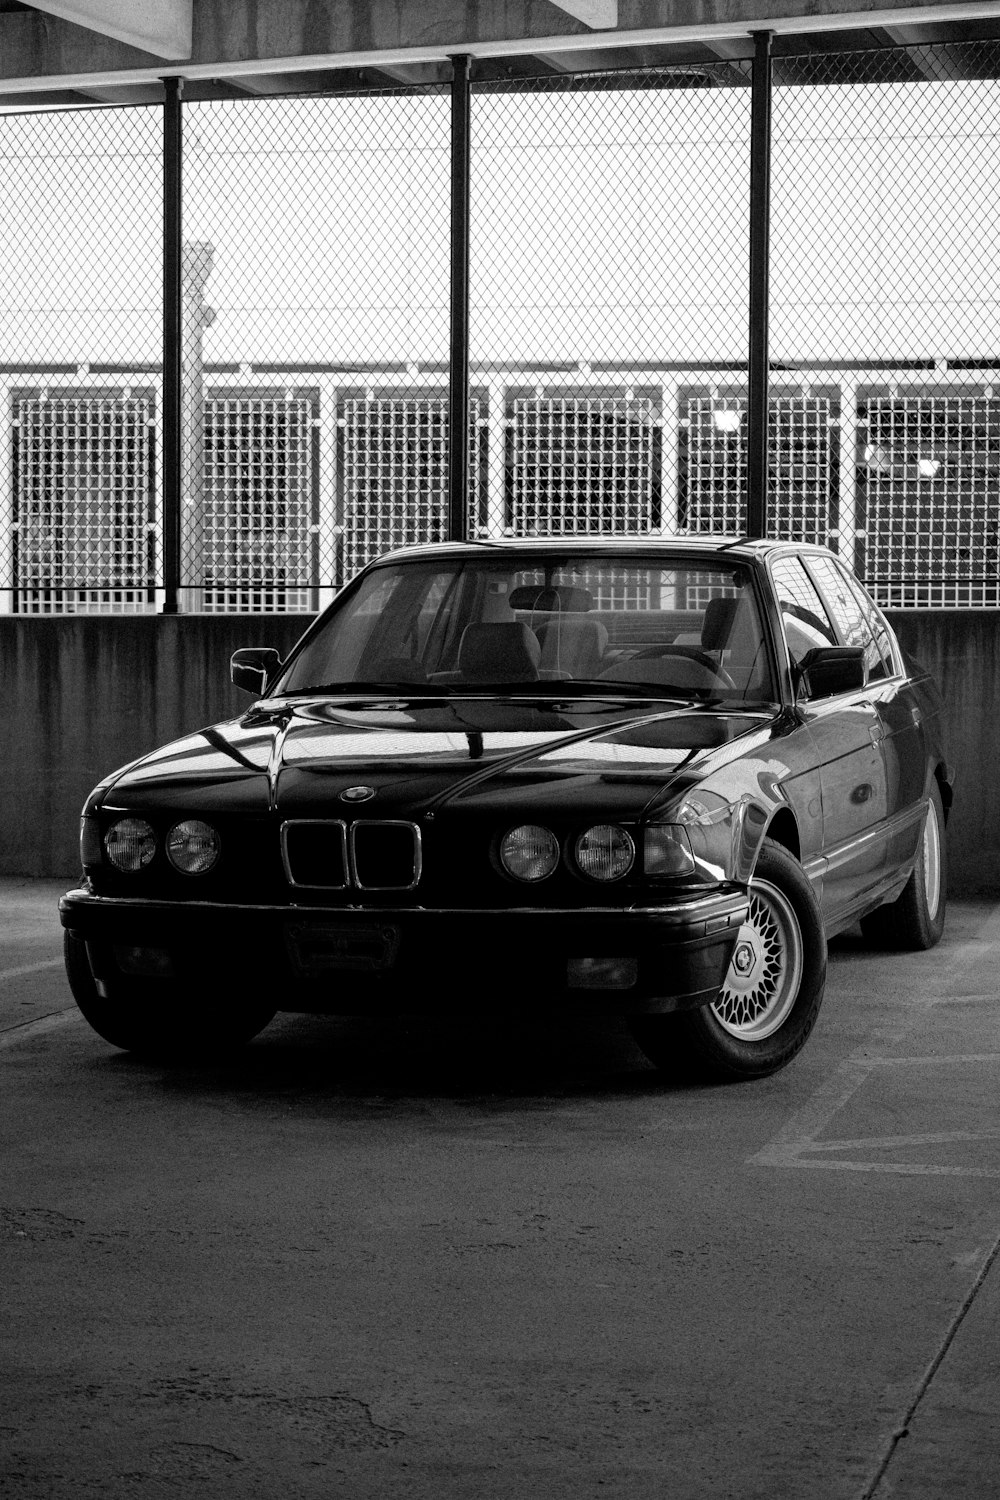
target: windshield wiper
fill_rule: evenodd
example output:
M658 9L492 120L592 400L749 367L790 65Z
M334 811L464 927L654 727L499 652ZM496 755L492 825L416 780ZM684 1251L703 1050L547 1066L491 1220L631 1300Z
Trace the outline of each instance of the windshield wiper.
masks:
M545 686L556 689L561 693L565 690L581 689L590 694L594 693L601 696L634 696L684 704L698 703L704 701L692 696L686 696L676 692L671 693L660 690L655 684L607 679L566 678L547 682Z
M333 682L282 690L268 696L291 697L318 695L343 695L372 694L394 696L413 696L420 695L445 696L452 690L451 685L422 682L399 682L375 680Z

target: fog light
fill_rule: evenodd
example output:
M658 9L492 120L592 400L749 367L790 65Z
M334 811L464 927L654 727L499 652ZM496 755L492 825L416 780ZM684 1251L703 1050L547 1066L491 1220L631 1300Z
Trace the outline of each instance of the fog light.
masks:
M567 984L569 988L611 990L623 990L631 988L638 982L638 960L634 957L597 957L570 958L567 962Z
M127 975L160 978L170 978L174 976L174 969L169 952L163 949L141 946L115 946L113 950L115 961L121 972Z

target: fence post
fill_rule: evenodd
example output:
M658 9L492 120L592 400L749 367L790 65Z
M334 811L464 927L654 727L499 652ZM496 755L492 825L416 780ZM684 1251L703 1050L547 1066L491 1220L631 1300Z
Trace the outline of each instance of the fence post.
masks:
M771 31L753 32L755 48L752 69L751 114L749 277L749 317L746 534L753 538L765 537L768 525L769 264L772 69L771 64Z
M450 313L448 538L463 542L467 537L469 457L468 446L469 412L469 233L470 211L470 79L471 59L467 54L451 57L453 76L451 91L451 258Z
M162 510L164 577L164 614L177 614L182 565L181 550L182 427L181 418L182 364L182 79L174 77L164 78L163 134L163 335L162 426L164 447Z

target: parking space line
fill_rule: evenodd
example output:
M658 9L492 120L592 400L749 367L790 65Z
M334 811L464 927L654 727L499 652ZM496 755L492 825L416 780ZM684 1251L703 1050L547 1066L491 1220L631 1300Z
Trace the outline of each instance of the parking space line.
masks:
M907 1146L993 1139L1000 1137L1000 1128L980 1132L958 1131L939 1132L905 1136L892 1136L819 1141L811 1143L808 1149L815 1152L854 1149L871 1149L894 1146Z
M6 1050L20 1043L74 1022L83 1020L81 1012L74 1005L39 1018L0 1030L0 1050Z
M896 1057L886 1054L902 1044L936 1005L948 1003L951 997L931 991L919 996L874 1038L858 1046L819 1087L800 1109L793 1114L760 1151L748 1159L747 1165L889 1172L911 1175L922 1169L932 1174L999 1176L1000 1172L985 1168L946 1168L931 1164L901 1163L874 1163L821 1160L805 1155L823 1145L816 1139L878 1068L996 1061L1000 1054L921 1055ZM936 978L942 987L952 987L970 972L1000 939L1000 906L995 905L976 936L958 944L954 952L936 948L924 976L928 991ZM869 1049L876 1044L886 1050L880 1055L871 1055Z
M60 968L64 966L64 959L61 957L31 964L18 966L0 971L0 982L21 977L51 969Z
M1000 1178L1000 1169L942 1165L926 1163L868 1162L851 1159L832 1159L816 1158L797 1154L785 1158L768 1161L769 1165L793 1166L797 1168L904 1175L938 1175L989 1178ZM901 1143L906 1144L904 1137Z

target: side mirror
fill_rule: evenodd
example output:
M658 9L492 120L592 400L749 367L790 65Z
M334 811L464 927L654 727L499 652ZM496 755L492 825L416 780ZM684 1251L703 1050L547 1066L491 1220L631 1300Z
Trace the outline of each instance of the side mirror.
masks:
M268 680L272 677L281 663L281 658L277 649L265 647L240 648L232 654L230 670L232 683L237 687L258 697L264 694Z
M867 678L864 647L816 647L809 650L797 665L794 673L797 691L809 699L822 698L845 692L861 690L866 684Z

